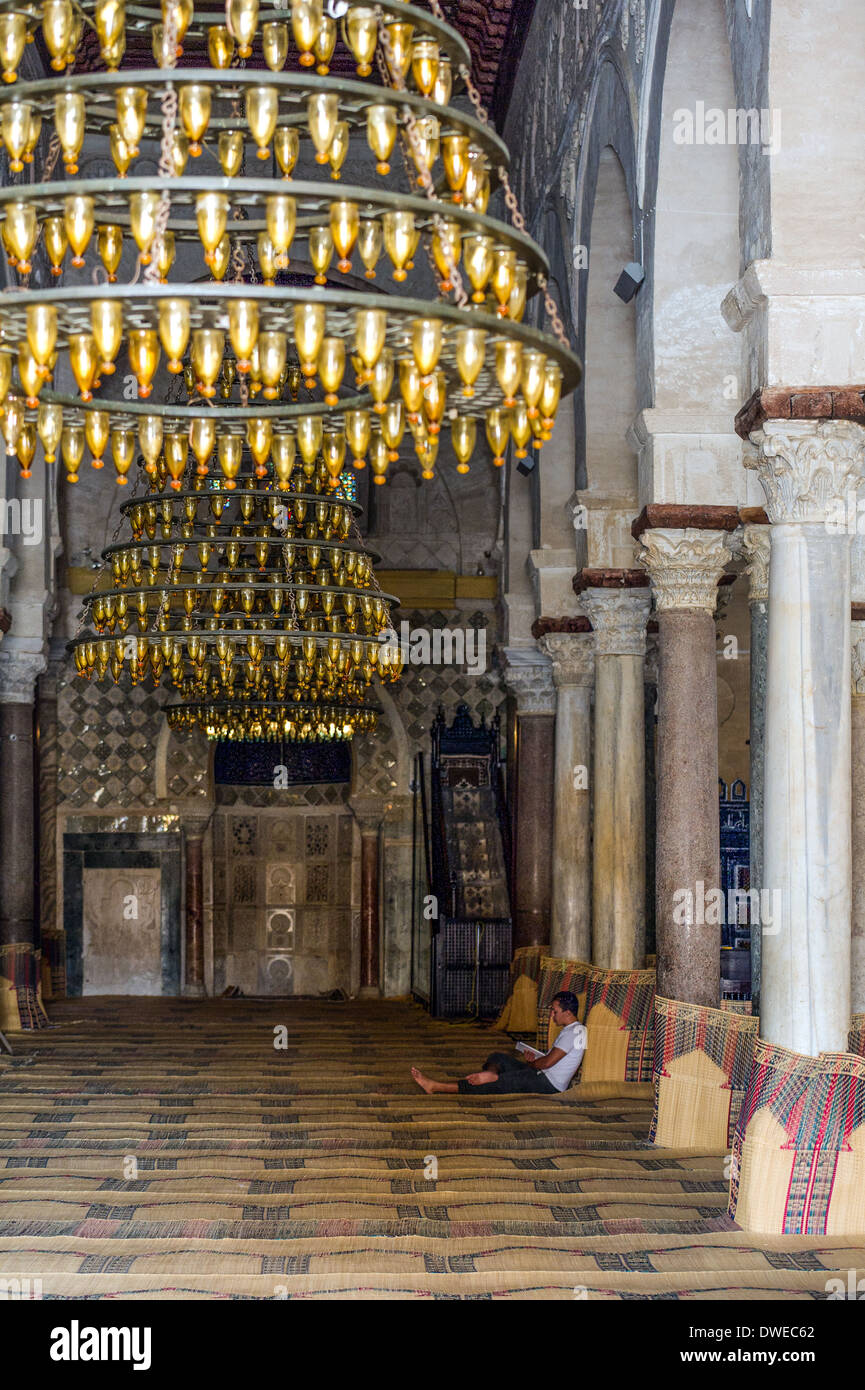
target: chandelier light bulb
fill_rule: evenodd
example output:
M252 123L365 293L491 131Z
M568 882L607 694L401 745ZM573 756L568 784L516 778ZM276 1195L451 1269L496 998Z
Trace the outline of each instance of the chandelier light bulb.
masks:
M101 469L104 465L104 453L109 441L110 433L110 417L107 411L97 410L88 410L84 416L84 436L88 448L91 454L91 466L95 469Z
M42 445L46 463L50 464L55 462L61 438L63 425L63 411L62 406L56 403L45 403L39 405L37 417L37 432Z
M314 48L323 19L323 0L291 0L291 21L293 36L300 55L300 64L304 67L314 66L315 62Z
M249 128L257 147L257 157L261 160L268 159L270 152L269 146L275 131L279 112L278 89L268 86L255 86L246 91L246 117Z
M298 160L300 144L298 131L293 127L277 127L274 133L273 142L274 154L283 177L289 179Z

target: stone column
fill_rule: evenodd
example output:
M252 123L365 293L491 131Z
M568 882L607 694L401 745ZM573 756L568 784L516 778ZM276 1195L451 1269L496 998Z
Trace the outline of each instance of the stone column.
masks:
M379 883L379 833L385 810L384 803L368 798L362 798L349 803L361 832L361 902L360 925L360 975L359 998L380 998L380 906Z
M630 969L643 965L645 953L645 712L644 667L647 622L651 599L644 573L621 570L618 583L627 587L588 587L580 595L595 632L595 673L592 963L606 969Z
M770 528L767 524L745 524L743 535L743 549L750 562L746 572L749 578L750 636L750 710L749 733L750 769L749 810L750 852L750 888L758 894L764 885L763 861L765 706L769 624L768 597L770 542ZM750 942L752 1012L759 1016L761 1000L762 944L762 925L752 908ZM752 903L761 901L758 896Z
M551 665L547 659L541 662L537 651L528 651L522 661L514 651L509 651L505 682L516 701L515 767L509 770L509 797L515 797L512 898L513 948L549 942L551 925L552 863L555 697Z
M0 653L0 784L4 793L0 822L0 1024L0 1031L41 1028L47 1021L41 1005L38 963L39 933L35 910L35 892L37 872L35 814L34 708L36 678L46 666L42 654L6 650L6 643Z
M656 925L659 995L681 1001L718 1007L720 983L720 915L704 908L710 893L720 891L720 855L715 611L718 581L731 555L724 530L691 527L646 529L640 536L644 549L641 558L652 579L659 627L658 717L656 835Z
M589 780L591 765L591 706L594 681L594 643L591 633L559 633L542 636L538 646L550 658L556 697L552 883L550 954L559 958L591 960L591 794Z
M647 627L646 656L644 666L645 696L644 712L645 734L645 819L646 825L645 844L645 947L647 954L656 954L656 899L656 718L658 691L658 645L657 622L653 619Z
M845 1050L851 1010L851 713L850 534L846 527L849 498L854 499L865 461L865 429L846 420L768 420L750 436L758 451L755 465L766 496L771 536L765 754L764 886L776 900L771 928L764 927L760 1031L767 1040L805 1054Z
M382 828L382 926L383 938L382 961L382 992L385 997L405 997L411 992L412 900L412 828L413 802L409 796L395 796L388 805Z
M52 660L37 681L36 708L38 803L39 923L43 956L42 963L43 997L47 1000L66 997L65 957L65 935L58 921L57 812L58 806L58 686L60 662Z
M203 997L205 993L204 956L204 838L208 821L203 818L188 818L184 822L185 856L185 961L183 995L189 997Z
M856 603L857 620L853 622L851 647L852 661L851 755L852 777L852 929L851 952L851 1013L865 1013L865 621L858 619L858 611L864 606Z

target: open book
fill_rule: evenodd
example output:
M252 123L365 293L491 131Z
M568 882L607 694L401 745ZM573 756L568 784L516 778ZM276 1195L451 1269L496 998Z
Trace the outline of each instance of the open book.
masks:
M526 1054L533 1059L546 1055L539 1050L534 1048L522 1041L518 1041L515 1045L515 1050Z

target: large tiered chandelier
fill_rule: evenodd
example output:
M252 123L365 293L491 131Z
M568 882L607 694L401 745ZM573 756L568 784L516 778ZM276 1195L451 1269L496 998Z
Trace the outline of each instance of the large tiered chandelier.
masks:
M129 6L122 0L0 0L0 68L7 87L0 100L0 132L12 175L0 194L2 242L13 274L0 324L0 430L26 476L38 444L74 484L86 460L150 490L123 505L132 534L104 553L109 573L87 603L74 657L83 676L172 682L180 700L168 712L176 728L201 727L212 737L343 738L375 722L367 696L372 677L396 678L399 663L381 646L390 615L354 526L343 480L346 467L366 468L380 484L410 435L424 478L434 478L442 430L447 429L459 471L467 470L478 439L484 434L499 465L512 438L521 457L550 437L560 399L580 378L546 285L544 255L525 233L506 177L507 154L471 87L466 44L432 6L288 0L286 9L242 0L203 13L186 0ZM25 45L39 28L55 76L31 83L16 76ZM87 136L106 141L117 176L81 176L79 162ZM347 183L340 172L354 143L375 158L374 187ZM438 294L412 297L401 289L421 255L428 258ZM556 337L522 322L526 303L541 287ZM123 354L139 400L111 399L110 382ZM490 194L503 182L515 226L487 215ZM60 355L67 359L78 394L57 390L53 375ZM94 34L104 71L74 70ZM29 177L44 126L51 136L37 182ZM451 104L452 91L465 82L478 115ZM329 73L344 53L352 56L357 78ZM149 150L159 149L156 176L138 167ZM141 37L151 42L153 66L141 66Z

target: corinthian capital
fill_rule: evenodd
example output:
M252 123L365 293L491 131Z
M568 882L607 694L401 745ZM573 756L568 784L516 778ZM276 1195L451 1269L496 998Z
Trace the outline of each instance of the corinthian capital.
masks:
M552 663L547 659L539 660L537 652L518 653L506 650L507 664L503 672L505 685L516 701L518 715L551 714L555 713L555 690L552 673Z
M705 611L712 615L716 608L718 582L732 555L727 543L728 534L723 531L691 528L681 529L656 528L644 531L640 539L643 546L642 561L651 578L657 611L688 610Z
M865 428L848 420L769 420L749 436L757 449L757 457L745 465L756 469L767 499L766 509L771 523L798 522L821 525L831 517L845 512L851 492L855 494L865 470Z
M745 572L749 578L749 603L764 602L768 601L769 568L770 556L770 529L768 525L750 524L744 526L743 530L742 549L749 562Z
M4 649L0 651L0 703L33 703L35 696L36 679L46 668L46 657L40 653L9 650Z
M591 633L549 633L539 640L539 648L551 659L553 683L557 689L564 686L594 686L594 641Z
M583 590L581 600L594 629L596 655L645 655L646 641L646 626L651 604L651 597L647 588L620 590L593 587Z

